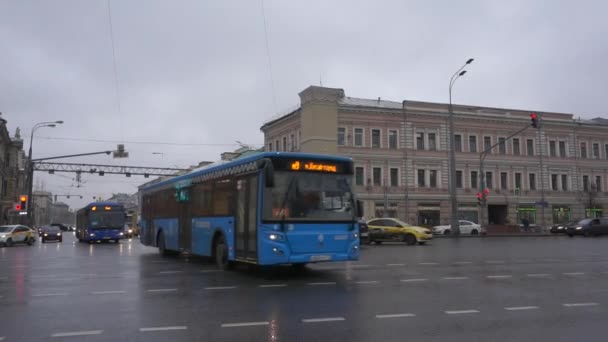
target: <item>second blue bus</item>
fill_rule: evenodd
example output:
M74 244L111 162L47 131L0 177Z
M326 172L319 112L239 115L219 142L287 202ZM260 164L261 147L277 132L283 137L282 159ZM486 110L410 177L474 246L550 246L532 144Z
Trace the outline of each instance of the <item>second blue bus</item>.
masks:
M91 243L97 241L113 241L117 243L125 237L124 229L126 221L126 212L123 205L115 202L94 202L77 211L77 227L75 235L78 241Z

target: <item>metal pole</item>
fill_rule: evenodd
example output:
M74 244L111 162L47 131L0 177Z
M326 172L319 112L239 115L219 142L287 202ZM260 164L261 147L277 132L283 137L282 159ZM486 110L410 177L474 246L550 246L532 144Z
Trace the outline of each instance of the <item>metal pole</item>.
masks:
M407 128L406 123L406 103L405 99L402 103L403 128L403 138L404 144L403 148L404 154L404 176L405 202L405 216L404 221L410 223L409 220L409 189L408 182L409 180L407 170L407 137L406 132Z
M543 158L544 150L541 131L542 123L542 112L539 116L539 125L538 130L538 144L540 152L539 157L541 177L541 228L545 227L545 180L544 173Z

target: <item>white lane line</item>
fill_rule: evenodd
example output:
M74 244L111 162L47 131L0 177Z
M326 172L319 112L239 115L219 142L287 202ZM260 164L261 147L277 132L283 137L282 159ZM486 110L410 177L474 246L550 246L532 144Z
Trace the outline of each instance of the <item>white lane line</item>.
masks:
M205 287L204 290L225 290L234 289L237 287L235 286L217 286L215 287Z
M356 265L352 265L352 267L357 268L362 268L371 267L371 265L365 264L354 264Z
M526 310L530 310L539 309L539 307L537 306L523 306L519 307L505 307L504 309L508 311L515 311Z
M596 306L600 304L598 303L593 302L590 302L586 303L569 303L561 304L565 307L581 307L592 306Z
M314 318L302 319L302 322L305 323L309 323L326 322L341 321L345 321L345 318L343 317L327 317L325 318Z
M448 280L465 280L470 278L468 277L461 276L459 277L444 277L441 279Z
M160 271L159 274L172 274L181 273L184 271L178 270L173 270L171 271Z
M67 293L47 293L43 294L35 294L31 295L34 297L38 297L55 296L67 296Z
M435 262L420 262L419 265L439 265L439 263Z
M549 274L542 273L538 273L536 274L527 274L528 277L548 277L551 275Z
M512 278L512 275L488 275L490 276L485 276L489 279L501 279Z
M445 313L450 315L461 314L466 314L479 313L479 311L477 310L472 309L470 310L451 310L445 311Z
M6 277L0 277L0 280L6 280L9 278L5 276Z
M173 292L177 291L177 288L168 288L166 289L150 289L146 291L148 292Z
M202 270L199 272L204 273L209 273L220 272L220 270L212 269L208 269L210 270Z
M0 337L0 341L3 341L5 338L6 337Z
M335 285L338 283L334 282L314 282L310 283L307 283L307 285L315 286L328 285Z
M50 278L54 278L58 276L54 274L50 275L33 275L29 277L32 279L39 279Z
M288 285L286 284L263 284L258 286L258 287L263 288L272 288L281 287L285 287Z
M260 321L258 322L252 322L232 323L227 323L221 324L221 327L224 328L243 327L256 326L264 326L269 325L269 322L267 321Z
M187 330L187 326L168 326L164 327L156 327L140 328L139 331L142 332L147 332L162 331L181 330Z
M97 335L101 334L104 330L94 330L90 331L81 331L67 332L55 333L50 336L52 337L63 337L82 336L93 335Z
M486 263L493 264L504 264L505 262L506 261L498 260L490 260L486 261Z
M369 281L357 281L354 283L359 284L376 284L380 282L376 280L371 280Z
M409 279L402 279L399 281L404 282L421 282L428 281L428 279L426 278L413 278Z
M415 314L409 313L398 313L396 314L378 314L377 313L376 318L380 319L389 318L411 317L413 317L415 316Z
M392 266L390 267L401 266L405 266L405 264L401 263L388 263L390 264L386 264L386 266Z
M563 275L572 276L583 275L586 273L582 272L565 272L567 273L563 273Z
M126 291L122 290L116 290L114 291L99 291L91 292L91 294L96 294L94 295L103 294L119 294L126 293Z
M471 264L474 262L468 261L456 261L458 262L454 262L454 264L461 265L467 264Z

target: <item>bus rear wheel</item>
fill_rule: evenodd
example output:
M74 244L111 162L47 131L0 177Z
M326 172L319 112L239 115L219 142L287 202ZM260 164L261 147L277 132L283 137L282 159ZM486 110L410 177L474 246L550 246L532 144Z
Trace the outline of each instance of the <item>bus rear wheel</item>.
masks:
M228 258L228 250L226 242L224 237L222 236L217 238L215 245L215 251L214 256L215 262L218 268L222 270L228 270L232 268L232 262Z

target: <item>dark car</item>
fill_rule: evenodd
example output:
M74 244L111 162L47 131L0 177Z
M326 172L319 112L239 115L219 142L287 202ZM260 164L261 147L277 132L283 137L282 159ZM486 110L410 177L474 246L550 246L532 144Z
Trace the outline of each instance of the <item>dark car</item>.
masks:
M589 218L581 220L567 227L567 235L571 237L575 235L594 236L608 234L608 218L605 217L601 218Z
M66 225L59 223L51 223L50 226L58 227L62 232L70 231L69 230L69 229Z
M575 225L577 221L571 221L571 222L559 224L556 224L552 225L550 229L549 228L550 233L555 234L566 234L567 232L567 227L570 226Z
M369 230L368 226L366 222L362 220L361 220L357 223L359 224L360 244L370 244L371 242L369 235Z
M42 228L42 234L41 239L42 243L45 243L49 241L55 241L62 242L62 231L59 227L55 226L46 226Z

